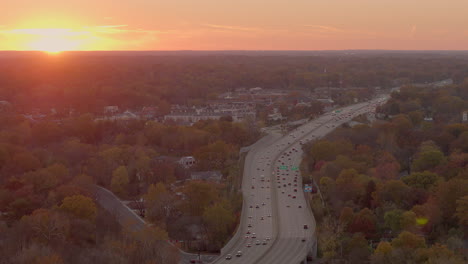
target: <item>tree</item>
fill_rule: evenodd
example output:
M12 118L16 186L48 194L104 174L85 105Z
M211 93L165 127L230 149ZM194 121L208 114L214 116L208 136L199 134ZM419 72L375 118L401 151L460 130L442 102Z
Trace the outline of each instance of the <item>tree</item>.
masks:
M369 209L368 208L364 208L356 214L355 215L353 221L348 227L349 232L354 233L360 232L364 234L366 238L370 238L371 237L375 234L376 228L377 219L373 212Z
M408 206L412 205L412 201L408 201L411 190L406 184L399 180L391 180L384 183L379 186L377 193L379 203L388 202L392 202L398 206L402 208L408 207Z
M445 182L439 184L436 191L436 195L438 202L444 206L440 206L440 210L442 211L442 217L444 221L449 223L455 220L456 214L455 216L457 205L456 201L464 196L468 195L468 179L461 179L455 178Z
M384 218L385 224L384 222L385 227L391 229L393 233L397 233L401 230L402 210L396 209L392 210L385 213Z
M147 193L144 197L146 209L146 214L149 220L155 222L165 223L166 218L169 214L170 210L171 210L172 198L170 194L163 183L158 183L155 185L151 184L148 189Z
M459 224L460 226L466 228L464 229L468 229L468 195L467 195L463 197L462 197L456 201L456 217L458 218Z
M376 249L371 257L371 263L376 264L390 264L394 263L392 257L392 253L393 249L392 245L388 242L384 241L381 241L378 245Z
M203 216L203 220L207 227L208 231L208 236L211 244L217 248L221 248L229 237L231 230L235 223L235 218L231 209L227 205L226 201L222 201L208 207L204 211Z
M56 212L46 209L37 209L30 215L22 217L21 222L29 227L32 232L37 240L46 244L49 244L54 241L64 241L68 235L69 229L70 224L67 218L63 216Z
M461 256L457 256L454 252L444 245L436 244L426 249L420 249L415 252L420 263L443 264L461 264L466 263Z
M118 195L126 195L128 189L129 179L127 170L126 166L120 166L114 170L112 174L111 186L111 190Z
M233 146L222 141L216 141L216 142L200 148L194 153L194 157L196 158L197 162L197 167L201 170L222 170L225 166L226 162L229 158L233 156L234 150Z
M337 156L337 155L341 154L345 155L351 153L353 148L351 143L347 141L341 141L334 142L325 140L321 140L314 143L311 147L309 153L314 160L317 161L323 160L328 161L334 160Z
M425 240L424 237L415 234L407 231L403 231L397 237L392 240L391 244L393 248L405 249L411 252L416 249L421 248L425 248L426 246Z
M41 163L39 159L29 152L23 152L15 154L12 158L11 163L14 172L21 173L31 171L37 169L41 167Z
M95 219L97 211L97 207L91 198L80 195L74 195L65 198L59 208L63 211L80 219L92 221Z
M425 172L415 172L407 176L402 179L408 186L415 188L419 188L423 189L428 190L437 184L438 181L439 183L442 179L437 174L427 171L423 171Z
M412 164L412 171L420 171L431 170L444 163L446 159L444 155L437 147L433 142L429 141L430 142L423 142L420 147L420 150Z
M201 216L206 208L211 204L212 204L218 199L219 195L218 191L213 184L206 182L196 181L192 181L186 184L184 188L184 192L187 197L186 204L188 210L191 215L197 216Z
M365 193L365 188L367 184L367 177L363 175L359 175L356 170L352 169L347 169L342 171L336 181L337 190L343 201L347 201L350 200L355 201L359 201L361 197L363 197Z
M383 152L378 158L377 161L377 165L375 169L375 176L380 179L383 180L394 180L398 178L398 174L400 170L400 165L398 162L391 153L387 152Z

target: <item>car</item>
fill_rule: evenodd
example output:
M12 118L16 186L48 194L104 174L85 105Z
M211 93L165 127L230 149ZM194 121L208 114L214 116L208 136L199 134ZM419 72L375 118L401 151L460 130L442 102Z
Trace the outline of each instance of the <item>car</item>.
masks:
M252 219L252 216L248 216L249 219Z
M300 206L299 204L298 208L302 208L301 204Z
M192 259L191 258L190 263L204 263L200 260L196 259Z
M249 229L251 227L253 226L250 224L248 224Z
M291 186L291 183L288 183L289 186Z
M296 199L296 196L292 196L293 199Z
M251 237L248 235L245 236L246 240L247 239Z
M246 234L251 234L250 230L247 230Z
M291 205L286 205L287 208L291 207L289 206Z
M251 206L250 204L249 208L253 208L252 204Z
M260 240L256 240L255 244L258 245L262 244L261 243Z
M266 237L266 240L269 241L270 241L271 238L270 237Z
M256 208L260 208L258 204L257 203Z
M294 192L297 192L297 189L294 189Z
M241 257L242 256L242 252L240 251L239 250L236 254L236 257Z
M308 229L308 225L306 224L304 224L303 228L306 229Z
M252 189L255 189L255 186L252 186Z
M228 260L232 259L232 255L228 254L229 255L226 255L225 259Z
M263 201L262 206L265 206L265 203Z
M264 217L262 215L261 220L264 220Z
M251 247L251 243L249 243L245 246L249 248Z
M268 214L268 217L271 217L271 214Z
M287 187L286 183L285 185L284 183L283 187Z
M292 194L288 194L288 197L292 196L290 195Z
M263 240L262 244L265 245L267 245L267 241L265 240Z

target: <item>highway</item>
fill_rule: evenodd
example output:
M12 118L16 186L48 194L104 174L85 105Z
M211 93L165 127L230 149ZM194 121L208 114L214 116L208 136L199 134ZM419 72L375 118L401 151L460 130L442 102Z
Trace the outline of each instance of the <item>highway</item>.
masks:
M385 102L390 97L386 95L367 102L353 105L330 112L299 127L284 136L274 132L268 137L256 143L250 150L246 158L243 178L242 189L244 201L241 220L237 232L222 250L220 256L212 263L238 263L247 264L252 263L271 264L300 263L306 259L307 255L314 256L316 251L315 222L312 212L306 202L299 167L302 157L302 144L321 138L332 131L338 126L349 121L358 115L374 111L376 106Z

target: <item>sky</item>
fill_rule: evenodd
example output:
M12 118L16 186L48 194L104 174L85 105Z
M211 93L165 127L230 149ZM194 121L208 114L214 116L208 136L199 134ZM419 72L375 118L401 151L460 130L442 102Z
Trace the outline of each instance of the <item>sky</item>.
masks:
M468 0L65 0L8 0L2 3L2 15L0 19L0 50L39 50L53 52L68 50L332 50L355 49L418 50L468 50Z

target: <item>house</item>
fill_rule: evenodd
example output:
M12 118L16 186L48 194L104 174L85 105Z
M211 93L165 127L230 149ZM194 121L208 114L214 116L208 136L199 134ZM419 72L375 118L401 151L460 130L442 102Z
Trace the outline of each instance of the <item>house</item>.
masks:
M280 121L284 119L286 119L286 118L282 116L282 115L278 110L278 108L274 108L273 111L273 113L268 115L267 119L271 121Z
M159 108L157 107L143 107L142 111L140 112L140 116L145 119L152 119L156 117L159 111Z
M190 174L192 180L200 180L217 182L219 183L222 179L223 174L222 176L221 172L217 171L205 171L201 172L192 172L191 175Z
M195 165L196 161L194 157L192 156L186 156L184 157L183 157L178 160L178 164L179 164L183 167L187 169Z
M114 114L118 112L119 111L119 107L117 106L105 106L103 110L104 114Z

